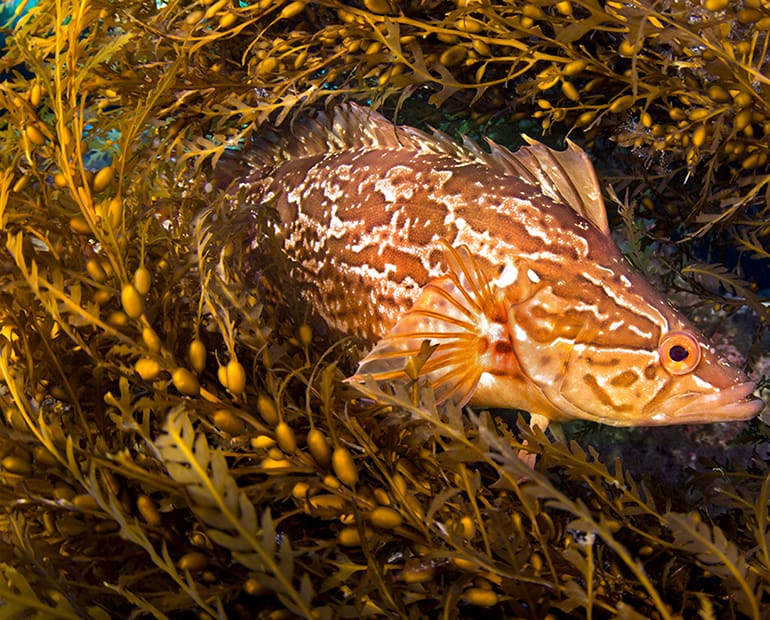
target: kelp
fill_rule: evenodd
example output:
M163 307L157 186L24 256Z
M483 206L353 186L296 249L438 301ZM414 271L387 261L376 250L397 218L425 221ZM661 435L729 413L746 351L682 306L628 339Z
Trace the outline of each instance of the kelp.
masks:
M544 130L571 137L608 156L607 135L626 145L623 173L605 168L615 188L628 255L650 276L697 308L720 306L719 321L748 308L761 318L747 337L766 350L767 301L749 273L738 272L715 254L697 255L700 236L760 260L767 259L767 3L523 2L228 2L77 2L42 0L7 26L0 87L0 481L4 509L0 518L0 614L4 617L261 617L458 617L591 618L760 617L770 602L769 486L767 432L755 422L726 456L679 461L683 486L591 447L579 429L565 442L529 429L523 417L436 405L430 386L414 381L395 385L346 384L364 345L329 330L302 302L302 291L271 233L271 205L248 211L224 197L221 160L239 161L253 135L269 125L291 124L302 109L354 98L416 123L479 134ZM522 451L538 457L534 471L523 464Z

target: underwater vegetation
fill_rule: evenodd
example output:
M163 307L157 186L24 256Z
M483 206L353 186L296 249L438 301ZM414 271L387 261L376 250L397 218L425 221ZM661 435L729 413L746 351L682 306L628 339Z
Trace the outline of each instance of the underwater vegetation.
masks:
M723 444L708 443L701 430L677 431L693 449L657 458L677 471L673 480L654 471L655 446L631 448L605 428L600 431L625 448L615 454L592 447L591 425L574 427L572 441L555 441L529 428L522 417L436 405L429 385L343 384L364 352L360 343L328 331L304 304L266 224L267 212L244 211L222 197L216 163L241 151L262 126L291 123L301 109L352 99L378 107L392 118L505 141L523 132L576 140L591 151L618 201L613 223L631 260L704 328L748 355L750 372L759 380L768 364L768 272L770 225L770 4L767 0L459 2L363 0L161 2L41 0L29 8L19 4L0 59L0 477L0 616L49 618L168 617L292 618L389 617L610 618L764 618L770 605L770 432L759 420L725 433ZM517 457L524 444L539 460L533 472Z

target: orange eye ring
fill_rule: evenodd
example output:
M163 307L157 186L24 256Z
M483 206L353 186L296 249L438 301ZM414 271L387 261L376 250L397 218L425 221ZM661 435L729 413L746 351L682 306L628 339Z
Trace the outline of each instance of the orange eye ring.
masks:
M701 349L698 340L690 333L682 331L667 333L662 339L659 348L659 355L661 364L666 371L673 375L682 375L693 371L699 363L701 358Z

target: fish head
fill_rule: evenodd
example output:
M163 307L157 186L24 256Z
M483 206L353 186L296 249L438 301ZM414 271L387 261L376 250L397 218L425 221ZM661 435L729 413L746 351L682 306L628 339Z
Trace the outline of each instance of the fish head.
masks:
M546 400L561 413L560 419L584 419L615 426L645 426L739 421L755 417L765 404L751 395L756 385L739 369L720 356L707 338L638 276L628 271L625 280L629 285L617 287L590 304L577 293L566 294L551 287L542 288L527 303L512 306L510 322L514 327L513 341L521 371L538 385Z

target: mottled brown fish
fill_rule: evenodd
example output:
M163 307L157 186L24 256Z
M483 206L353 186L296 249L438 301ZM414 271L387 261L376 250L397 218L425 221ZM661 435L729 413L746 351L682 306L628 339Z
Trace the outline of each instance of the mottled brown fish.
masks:
M513 153L489 141L489 153L469 141L460 146L444 136L395 125L368 109L348 104L337 109L331 119L324 115L298 123L292 137L259 144L253 173L239 182L238 195L255 208L269 201L277 211L276 234L297 267L293 276L310 284L309 300L330 326L377 343L360 364L357 376L370 375L379 380L403 377L405 365L427 341L437 346L419 372L430 379L438 397L477 406L526 409L542 429L551 421L582 419L613 425L656 425L740 420L754 417L764 405L751 395L755 383L716 354L712 345L628 264L611 238L597 177L585 153L573 143L562 153L535 142Z

